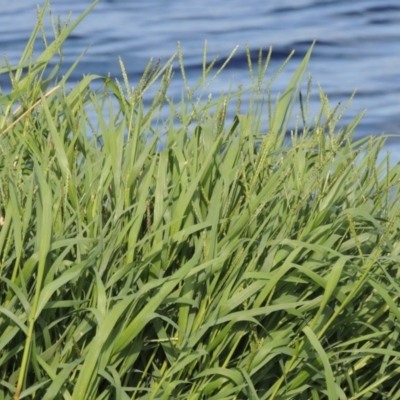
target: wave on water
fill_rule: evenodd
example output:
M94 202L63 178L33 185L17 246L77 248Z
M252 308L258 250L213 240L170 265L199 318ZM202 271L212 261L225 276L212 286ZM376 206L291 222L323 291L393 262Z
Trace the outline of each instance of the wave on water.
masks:
M229 88L233 81L239 84L249 83L248 62L245 47L249 42L251 58L256 64L261 47L266 57L270 46L274 47L270 66L276 70L294 49L292 60L276 82L275 91L282 91L289 80L295 68L316 39L316 44L309 66L314 82L310 111L316 113L319 108L318 89L315 82L319 82L333 102L345 102L355 88L360 89L346 115L349 120L367 108L366 123L362 122L359 127L363 135L385 132L400 133L400 108L398 100L400 89L400 5L384 0L322 1L298 0L280 0L279 4L272 2L230 0L228 7L226 3L217 4L211 0L203 0L201 5L181 0L170 2L151 0L141 3L124 0L102 0L68 39L64 48L65 68L72 64L85 48L90 47L70 80L76 81L84 74L92 73L103 75L121 76L118 57L123 58L129 76L133 83L139 79L147 62L151 58L164 62L175 52L177 41L181 42L189 84L195 83L202 72L202 52L204 41L208 42L208 63L217 56L216 68L220 68L235 46L239 44L239 49L225 69L224 80L215 85L215 90L223 91ZM6 55L11 64L17 63L29 37L36 20L36 0L21 0L7 3L0 16L0 51ZM87 6L78 0L52 0L53 15L61 14L64 19L71 10L74 18ZM180 97L182 86L176 83L172 96ZM9 88L9 82L2 77L0 83L5 93ZM175 63L176 75L180 75L179 68Z

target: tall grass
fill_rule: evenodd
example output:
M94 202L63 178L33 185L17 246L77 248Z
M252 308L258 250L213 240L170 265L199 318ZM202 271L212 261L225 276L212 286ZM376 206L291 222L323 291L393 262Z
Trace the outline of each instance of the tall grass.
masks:
M252 80L250 110L241 110L242 89L213 100L206 95L216 73L204 54L204 71L195 88L187 86L182 52L162 66L150 63L133 89L121 61L123 81L87 75L68 92L64 86L75 65L61 78L48 67L70 32L89 10L71 24L55 29L56 37L34 61L33 46L42 27L46 6L17 67L5 65L0 73L11 78L12 92L0 95L0 359L0 399L388 399L400 399L399 284L400 239L399 166L390 167L388 158L376 165L385 138L352 139L358 120L339 130L340 109L331 109L327 98L321 90L321 114L310 122L307 113L309 89L300 96L300 87L312 49L308 52L286 89L276 101L271 98L270 82L264 82L271 53L248 66ZM186 93L179 104L167 95L175 61L179 64ZM294 103L301 101L299 124L286 139ZM143 95L156 84L151 105L144 107ZM268 133L262 133L263 114L268 116ZM236 106L234 119L227 118L227 109ZM90 85L95 80L103 85L95 92Z

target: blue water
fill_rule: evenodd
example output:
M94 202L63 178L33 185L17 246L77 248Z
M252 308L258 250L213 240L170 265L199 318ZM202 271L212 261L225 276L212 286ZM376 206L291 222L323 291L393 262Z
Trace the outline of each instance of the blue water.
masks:
M367 109L367 113L357 129L356 136L388 134L400 135L400 1L370 0L279 0L274 1L248 0L231 0L224 2L213 0L192 1L186 0L101 0L65 44L64 53L66 65L72 63L86 47L91 46L71 79L78 80L84 73L109 74L120 77L118 57L123 58L132 86L136 83L147 62L151 57L165 61L175 52L177 41L181 42L190 85L194 84L201 75L204 40L208 42L208 61L217 56L223 61L235 46L239 45L236 55L223 74L209 90L215 95L239 85L250 85L245 49L247 41L255 57L260 47L267 51L271 45L274 49L268 78L279 67L292 49L297 52L273 87L275 92L282 91L313 40L317 41L309 67L313 80L313 94L310 107L311 117L319 111L318 82L322 86L333 106L340 102L345 103L356 88L357 94L343 121L347 123L359 113ZM0 15L0 53L6 54L11 63L17 63L36 20L36 0L0 1L3 5ZM54 15L60 14L64 19L71 10L74 18L92 2L81 0L53 0L51 4ZM386 148L400 161L400 139L391 138ZM179 97L184 89L181 80L175 79L169 95ZM1 78L2 91L7 91L7 82Z

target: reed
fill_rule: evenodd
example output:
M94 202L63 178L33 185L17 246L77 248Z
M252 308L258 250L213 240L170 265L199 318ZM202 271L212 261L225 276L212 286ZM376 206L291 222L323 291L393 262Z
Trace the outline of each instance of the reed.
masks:
M307 54L278 100L272 100L271 81L266 79L271 52L253 63L248 52L252 86L211 100L207 91L217 72L208 61L205 47L203 73L194 89L187 85L182 50L164 65L150 63L133 89L121 61L122 81L88 74L68 92L65 85L76 64L60 79L57 67L48 68L64 41L93 5L80 18L56 30L56 37L35 60L32 47L42 30L46 6L17 67L4 65L0 73L11 77L12 92L0 95L0 383L0 399L266 399L400 399L399 284L400 239L399 166L390 167L389 159L376 163L385 137L352 140L359 119L341 129L338 125L343 109L332 108L321 89L321 114L309 122L307 111L310 87L300 96L300 87L312 49ZM170 98L168 91L175 61L180 67L186 92L181 103ZM300 101L301 116L289 139L287 134L294 104ZM244 111L241 102L244 93L251 95L249 109ZM143 96L151 88L152 104L144 107ZM268 132L263 133L263 115L268 116ZM237 109L233 118L229 118L228 107Z

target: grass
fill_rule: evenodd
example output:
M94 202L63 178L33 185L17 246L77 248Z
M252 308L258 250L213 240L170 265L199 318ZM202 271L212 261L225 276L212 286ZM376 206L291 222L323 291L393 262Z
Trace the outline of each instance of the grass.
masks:
M62 43L89 10L69 25L54 25L55 38L37 59L32 57L35 39L42 32L46 6L17 66L4 65L0 73L11 77L12 91L0 97L0 399L266 399L400 399L399 288L400 235L399 166L391 167L388 158L377 164L385 137L352 140L359 119L341 129L338 125L343 109L332 108L321 90L321 115L309 122L307 108L311 85L301 96L300 87L312 49L306 55L283 94L275 102L270 90L273 79L264 83L271 52L248 66L253 85L213 100L207 97L207 89L217 73L204 55L204 70L195 88L189 88L185 77L182 51L164 65L149 63L140 81L132 89L121 61L122 81L88 74L69 91L64 87L76 64L60 79L57 72L61 63L50 64L61 50ZM185 92L181 103L169 98L168 91L176 58L182 73ZM301 112L297 125L287 137L293 106L299 100ZM251 95L250 108L243 112L241 102L244 93ZM143 98L150 87L153 94L151 105L144 107ZM268 133L262 133L263 115L268 115ZM234 118L227 118L229 107L237 109ZM90 89L94 81L100 89Z

